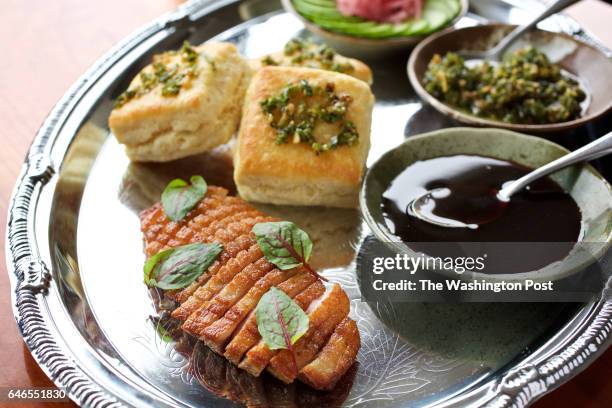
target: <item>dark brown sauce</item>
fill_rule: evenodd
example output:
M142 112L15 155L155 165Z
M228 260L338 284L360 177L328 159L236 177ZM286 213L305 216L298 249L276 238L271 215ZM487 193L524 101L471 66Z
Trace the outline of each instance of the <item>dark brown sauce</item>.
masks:
M505 182L515 180L532 170L514 163L487 157L471 155L455 155L416 162L408 167L394 179L383 195L382 208L387 228L395 235L407 243L440 242L524 242L569 243L565 245L548 246L550 250L540 256L535 265L526 265L520 270L530 270L535 267L542 267L565 257L579 238L581 227L581 214L576 202L556 183L548 178L538 180L524 190L515 194L508 204L497 200L496 194ZM435 188L448 188L452 192L447 197L436 199L433 213L439 216L479 225L477 229L459 228L447 228L430 224L407 214L407 207L414 199ZM507 274L509 268L504 268L502 272Z

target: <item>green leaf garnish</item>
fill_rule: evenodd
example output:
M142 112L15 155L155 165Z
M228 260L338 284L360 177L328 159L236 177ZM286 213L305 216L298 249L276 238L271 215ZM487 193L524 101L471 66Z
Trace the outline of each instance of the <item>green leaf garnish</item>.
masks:
M161 200L165 214L173 221L177 222L183 219L198 203L205 195L207 191L207 182L200 176L191 176L190 181L191 185L181 179L174 179L169 183L162 194Z
M161 251L157 254L151 257L144 265L144 280L147 285L151 287L157 287L164 290L182 289L193 282L208 269L223 249L221 244L215 242L209 244L199 243L195 243Z
M296 374L298 369L292 345L302 337L308 329L309 323L309 319L307 315L300 306L281 290L273 286L269 291L262 296L255 310L258 330L264 342L271 350L284 349L288 349L292 354Z
M289 270L302 265L307 271L313 274L318 278L327 281L307 264L312 252L313 244L307 233L291 222L285 221L280 222L274 222L258 223L252 228L252 232L255 234L256 240L266 259L277 267L282 270Z
M282 270L292 269L308 261L312 251L312 242L306 232L297 227L294 223L284 221L280 222L274 222L258 223L252 228L252 232L255 234L257 243L268 260Z
M167 329L163 326L161 324L157 324L156 326L156 330L158 334L161 341L165 343L170 343L174 340Z
M145 263L144 268L144 283L150 287L157 286L151 283L154 279L153 276L153 272L160 263L161 261L165 261L174 251L176 249L173 248L169 249L163 250L148 259Z
M169 343L175 340L175 338L172 334L172 332L176 332L180 327L180 324L173 319L164 318L159 316L150 316L149 319L153 324L158 336L161 341L165 343Z

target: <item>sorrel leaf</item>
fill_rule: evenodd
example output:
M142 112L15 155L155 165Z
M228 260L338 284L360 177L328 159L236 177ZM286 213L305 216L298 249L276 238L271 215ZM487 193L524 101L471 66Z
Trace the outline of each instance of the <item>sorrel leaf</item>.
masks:
M161 201L165 213L171 220L176 222L182 220L198 203L205 195L207 191L207 182L200 176L192 176L190 179L190 184L181 179L174 179L169 183L162 194Z
M154 286L164 290L180 289L185 287L193 282L207 270L221 252L223 248L221 244L215 242L210 244L200 243L194 243L162 251L149 259L145 264L144 268L145 282L148 286Z

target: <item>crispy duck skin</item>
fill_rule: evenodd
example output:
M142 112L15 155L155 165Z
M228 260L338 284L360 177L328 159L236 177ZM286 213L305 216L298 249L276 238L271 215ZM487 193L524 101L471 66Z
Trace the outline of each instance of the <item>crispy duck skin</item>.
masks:
M314 360L301 369L298 378L303 382L311 386L316 389L333 389L339 377L335 374L339 371L343 372L349 369L354 362L354 357L357 353L360 347L360 338L358 329L355 321L347 317L335 329L330 339Z
M205 342L209 347L219 353L223 354L226 341L240 322L242 322L247 317L251 310L254 310L262 296L273 286L279 287L283 283L294 278L298 278L300 283L306 283L306 277L311 274L304 271L297 269L290 271L283 271L276 268L260 279L256 283L240 301L236 303L223 314L218 314L215 319L208 324L199 334L199 338Z
M181 320L187 320L190 315L195 312L206 302L219 292L239 273L250 265L263 258L263 255L258 245L253 242L249 249L241 252L234 258L230 260L214 275L202 286L197 289L189 299L173 312L172 316Z
M222 223L209 235L205 235L199 234L193 237L193 242L218 242L224 245L233 244L225 251L222 254L209 269L207 273L202 275L194 282L186 288L180 291L173 291L172 296L181 303L185 302L189 297L224 265L238 253L253 244L250 234L250 222L252 219L248 218L247 222L235 221L228 223Z
M156 204L141 213L141 228L143 232L145 240L145 253L149 257L168 247L168 241L172 239L176 240L179 230L188 226L197 224L196 219L210 210L224 205L224 198L229 198L225 189L214 187L210 187L206 196L188 216L188 222L173 222L167 218L163 210L161 203Z
M194 240L194 242L219 242L225 246L232 243L236 245L229 245L229 248L222 253L209 269L206 274L203 275L189 286L181 291L178 292L174 291L168 295L181 303L186 302L191 296L224 266L228 262L236 257L238 253L251 247L254 243L250 233L250 228L255 224L264 218L260 216L253 218L248 218L243 221L238 221L231 223L225 228L222 227L212 235L207 236L200 240ZM185 317L180 320L184 320L194 310L188 310ZM197 303L196 308L202 303Z
M176 292L175 297L181 304L188 300L190 296L212 276L217 273L219 269L223 266L230 260L236 257L238 253L247 249L252 245L252 241L250 231L245 234L241 235L234 240L228 243L224 243L224 250L209 268L206 274L202 274L198 279L186 288L180 291Z
M317 301L317 298L310 300L311 305L304 307L296 297L295 301L305 310L309 310L309 327L307 333L294 344L293 348L296 353L296 359L300 356L297 352L308 345L307 339L310 339L325 319L332 318L337 315L342 315L342 318L348 314L348 298L340 286L336 284L329 290L325 294L323 298ZM288 350L270 350L262 340L248 352L239 367L247 371L253 375L258 376L278 354L284 354ZM289 376L278 377L276 372L270 371L273 375L285 382L292 382L284 380ZM289 359L288 364L288 370L294 370L290 356L288 355ZM298 375L294 371L293 375ZM298 359L298 366L300 362Z
M167 244L170 248L192 242L202 242L214 237L217 232L226 230L233 226L236 227L241 224L241 220L250 216L255 216L259 214L252 209L235 207L243 207L239 205L232 205L236 210L228 216L224 216L224 211L216 211L218 214L209 214L210 217L216 216L221 217L225 217L213 222L207 226L196 225L196 227L200 227L202 229L198 231L194 231L194 225L190 225L184 226L177 231L175 238L170 238ZM207 217L202 216L203 221L207 221Z
M199 338L202 331L211 323L217 320L237 301L254 285L256 281L270 271L273 267L266 259L262 257L236 274L230 282L222 288L220 292L209 301L205 302L199 309L190 315L183 325L183 329L189 333Z
M227 190L212 186L208 190L207 195L193 211L186 218L190 221L178 223L170 221L165 215L160 203L156 204L142 213L141 218L142 229L145 236L145 254L149 257L166 248L197 242L211 242L215 241L223 243L234 242L242 235L246 235L250 239L250 228L242 222L246 215L252 214L261 215L245 202L237 197L227 197ZM167 294L182 303L225 262L231 258L224 254L209 269L209 273L202 275L200 279L181 291L172 291ZM244 239L239 242L244 247ZM228 235L228 230L235 233Z
M182 330L198 339L217 354L212 359L225 358L254 376L259 376L264 369L285 383L292 383L296 378L318 389L328 389L344 375L355 360L359 346L359 334L353 321L347 318L349 307L348 297L337 283L327 290L321 281L301 267L283 271L278 269L265 258L251 231L252 227L258 223L278 220L260 212L240 198L229 196L224 188L209 186L205 198L181 221L173 222L167 218L160 203L142 212L141 220L146 256L150 257L162 250L195 242L220 242L224 249L206 272L190 285L181 290L164 292L164 296L174 300L178 306L172 313L172 317L182 321ZM261 339L254 311L261 297L273 286L285 292L309 315L309 330L293 346L300 371L296 373L289 350L270 350ZM236 380L236 370L226 372L228 382ZM205 364L213 371L216 364ZM234 395L239 400L243 395ZM207 384L213 388L218 384Z
M258 343L261 338L257 326L257 321L253 311L251 314L237 330L232 339L225 349L225 357L234 364L238 365L244 354L252 347ZM295 276L277 286L279 289L284 291L289 297L294 298L300 295L301 299L314 298L320 296L324 291L324 287L320 282L315 281L315 277L308 273ZM299 297L296 301L300 301Z
M309 314L309 328L305 335L296 342L293 347L299 371L314 359L330 337L336 327L349 313L350 303L346 294L337 283L335 284L327 297L315 308ZM267 367L268 371L285 383L290 383L294 381L298 374L294 369L292 362L292 353L288 350L281 350L276 356L271 359Z

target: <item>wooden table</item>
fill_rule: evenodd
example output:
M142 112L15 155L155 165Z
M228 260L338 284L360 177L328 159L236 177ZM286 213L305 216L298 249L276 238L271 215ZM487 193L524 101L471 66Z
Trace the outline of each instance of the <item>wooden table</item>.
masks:
M30 142L49 110L75 80L103 53L133 30L161 14L176 7L181 0L107 0L98 2L77 0L50 1L46 0L5 0L0 15L0 104L0 247L3 254L7 208L10 195ZM11 309L10 290L5 264L1 262L0 271L0 387L47 387L53 385L31 357L18 332ZM574 379L534 405L539 408L567 406L608 408L612 402L612 349L607 353ZM569 13L612 48L612 7L597 0L585 0L569 9ZM67 407L73 403L51 404L20 404L21 407Z

